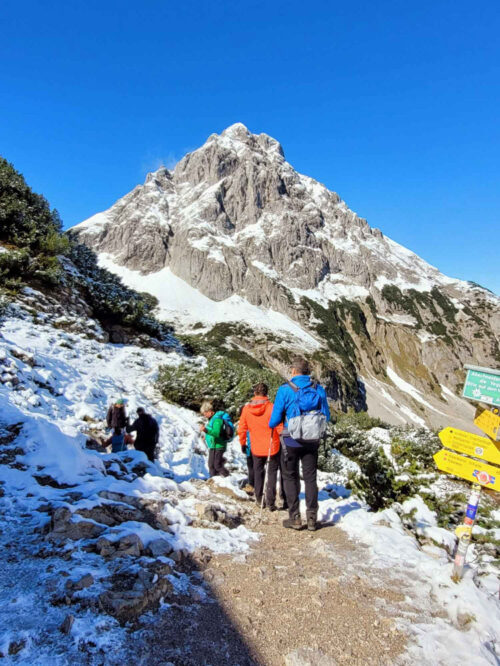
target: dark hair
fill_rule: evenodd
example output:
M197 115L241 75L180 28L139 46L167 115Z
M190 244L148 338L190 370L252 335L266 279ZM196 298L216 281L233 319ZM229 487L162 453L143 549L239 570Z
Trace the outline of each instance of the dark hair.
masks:
M310 369L309 362L305 358L301 357L295 357L292 361L291 367L297 372L302 375L310 375Z
M267 396L268 394L268 386L266 383L260 382L256 383L253 387L253 391L254 395L258 395Z
M136 411L138 415L139 414L145 414L145 411L143 407L138 407Z

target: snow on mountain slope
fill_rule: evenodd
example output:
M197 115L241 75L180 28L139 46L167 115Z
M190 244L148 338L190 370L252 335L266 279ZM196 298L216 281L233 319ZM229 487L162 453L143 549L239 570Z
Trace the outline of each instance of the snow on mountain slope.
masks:
M213 301L181 279L174 275L169 268L144 276L137 272L115 264L109 255L101 254L99 258L99 265L119 276L127 286L153 294L159 301L158 316L164 320L174 322L177 328L185 326L190 330L196 323L203 323L207 328L222 322L246 322L260 328L279 333L285 337L289 334L310 349L317 349L321 344L290 318L276 311L257 307L240 296L234 295L222 301Z

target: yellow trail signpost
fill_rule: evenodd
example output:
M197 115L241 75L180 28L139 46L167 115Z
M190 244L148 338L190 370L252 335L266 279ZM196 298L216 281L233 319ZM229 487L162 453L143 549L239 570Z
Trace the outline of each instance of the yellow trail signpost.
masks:
M495 408L491 410L478 406L476 410L476 416L475 414L474 424L488 436L495 441L500 439L500 419L499 410Z
M439 432L439 437L443 445L446 447L467 455L483 459L489 462L500 465L500 448L495 442L488 438L451 427L447 427Z
M472 482L473 486L468 502L463 525L457 527L458 544L455 555L452 578L456 583L461 580L466 560L466 556L478 510L482 487L500 492L500 465L500 446L497 442L500 438L500 370L466 365L467 375L462 395L472 401L487 403L492 406L486 410L481 405L477 406L474 424L489 437L484 437L451 427L445 428L439 433L439 437L445 448L434 454L434 460L439 470ZM495 464L486 464L482 459ZM478 457L482 460L473 460Z
M470 459L452 451L442 449L434 455L434 460L439 470L478 484L485 488L500 491L500 469L491 465Z

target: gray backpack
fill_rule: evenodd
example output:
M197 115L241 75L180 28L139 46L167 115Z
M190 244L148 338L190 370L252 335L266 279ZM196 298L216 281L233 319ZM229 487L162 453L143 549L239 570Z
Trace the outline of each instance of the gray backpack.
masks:
M311 382L308 386L300 387L289 381L288 384L293 389L297 406L300 414L289 419L287 427L289 435L294 439L304 443L315 443L320 441L324 436L326 432L326 416L321 411L321 396L317 390L317 382Z

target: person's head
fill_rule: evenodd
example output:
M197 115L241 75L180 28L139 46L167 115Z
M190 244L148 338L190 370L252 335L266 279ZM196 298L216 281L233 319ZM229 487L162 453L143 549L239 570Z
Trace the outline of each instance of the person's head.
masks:
M200 409L200 413L206 418L211 418L215 413L213 402L206 400L201 405Z
M114 435L121 435L122 433L122 429L118 427L115 427L114 430Z
M145 412L144 408L140 407L138 407L136 411L139 417L143 415L145 415L146 412Z
M296 357L292 360L291 367L291 373L292 377L299 375L310 375L310 367L308 362L305 358L301 357Z
M262 382L259 382L253 386L253 392L254 396L268 396L268 385Z
M124 407L125 403L124 399L118 399L117 401L116 399L115 405L120 407Z

